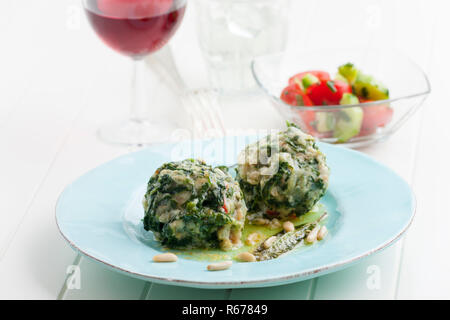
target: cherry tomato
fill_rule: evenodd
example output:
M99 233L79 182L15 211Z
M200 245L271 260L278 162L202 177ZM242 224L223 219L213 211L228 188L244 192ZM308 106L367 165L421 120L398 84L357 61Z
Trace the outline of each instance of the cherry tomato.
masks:
M103 14L114 17L137 19L138 18L146 18L164 14L169 12L173 4L173 0L99 0L97 3L98 8Z
M283 90L281 95L280 98L282 100L288 104L294 106L312 106L313 104L308 96L304 93L300 89L297 84L291 84Z
M302 120L302 125L300 125L300 128L305 132L311 135L316 136L318 132L316 130L314 126L315 120L315 111L305 110L298 111L298 112Z
M393 113L393 109L387 105L378 105L374 106L368 106L363 108L363 114L364 112L363 120L359 136L364 136L375 133L378 127L383 127L387 124L392 120ZM363 100L360 102L372 102L367 100Z
M351 86L347 83L343 81L337 80L329 81L323 82L319 84L313 85L307 89L307 93L313 104L318 106L323 105L338 105L344 93L351 93L352 91Z
M312 106L313 104L309 97L304 93L302 91L296 83L290 85L283 90L280 98L285 102L290 105L297 106L301 105L306 106ZM297 110L298 113L301 119L302 123L300 126L302 130L310 134L315 133L315 129L313 125L315 118L315 111Z
M289 84L294 84L296 78L301 81L302 78L308 73L312 74L320 80L320 82L325 82L331 80L329 73L324 71L313 70L313 71L302 72L295 75L289 79Z

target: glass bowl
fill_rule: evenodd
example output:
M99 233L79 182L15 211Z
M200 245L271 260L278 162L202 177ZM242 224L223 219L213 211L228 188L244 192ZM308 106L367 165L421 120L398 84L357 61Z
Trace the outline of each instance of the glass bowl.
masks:
M258 85L265 93L282 116L287 120L295 123L305 132L327 143L340 144L350 147L360 147L387 138L399 129L414 113L421 106L431 90L429 82L427 77L420 67L405 55L393 50L362 50L343 49L337 50L293 52L277 53L258 57L253 60L251 66L254 77ZM389 89L390 99L350 105L302 106L289 105L280 99L281 92L288 84L289 78L300 72L311 70L323 70L328 71L333 79L339 66L351 61L359 70L372 76L381 82ZM336 137L336 123L342 115L358 109L346 110L350 108L362 108L363 117L359 132L354 132L343 139ZM388 108L390 115L381 122L376 120L382 112Z

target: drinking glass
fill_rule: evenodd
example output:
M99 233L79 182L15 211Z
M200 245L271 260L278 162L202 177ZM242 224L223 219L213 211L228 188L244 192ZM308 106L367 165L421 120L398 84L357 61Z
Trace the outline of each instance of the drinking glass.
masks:
M98 133L100 138L106 142L130 145L142 145L158 141L162 137L168 137L170 128L166 125L149 117L146 88L143 82L145 71L144 57L158 50L165 45L177 30L183 18L187 0L82 0L89 21L96 33L109 47L133 60L133 73L131 85L131 93L130 114L127 120L105 126L99 129Z
M210 80L213 86L225 92L232 92L247 91L257 87L252 76L250 66L251 61L254 57L284 50L287 41L288 19L290 0L196 0L197 21L199 42L208 67Z

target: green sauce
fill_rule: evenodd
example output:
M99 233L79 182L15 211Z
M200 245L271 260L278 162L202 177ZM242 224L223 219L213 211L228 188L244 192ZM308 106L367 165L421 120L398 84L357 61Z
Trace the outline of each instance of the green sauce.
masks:
M201 249L179 250L166 250L176 254L183 259L213 262L228 260L233 260L235 256L242 252L252 252L264 241L268 238L282 231L282 228L270 228L264 225L251 225L246 223L242 235L242 246L230 251L223 251L219 249ZM313 209L313 210L305 214L290 221L296 226L317 221L326 211L325 206L319 203ZM245 239L247 239L248 235L255 232L259 232L262 236L260 241L251 246L245 243Z

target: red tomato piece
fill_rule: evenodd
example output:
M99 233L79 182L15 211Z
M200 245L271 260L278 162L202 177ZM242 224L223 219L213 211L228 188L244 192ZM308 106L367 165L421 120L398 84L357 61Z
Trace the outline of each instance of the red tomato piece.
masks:
M313 85L307 89L307 93L314 105L320 106L321 105L338 105L344 93L351 93L352 91L351 87L348 83L339 80L331 81L332 80Z
M293 84L283 89L280 99L282 100L288 104L294 106L311 106L313 105L309 97L304 93L300 89L297 84Z
M300 82L305 75L309 73L313 75L319 79L321 83L322 82L325 82L331 80L329 73L324 71L312 70L314 71L308 71L299 73L295 75L289 79L289 84L293 84L295 83L295 79L298 79Z
M300 125L301 129L305 132L311 135L316 136L318 132L316 130L314 126L315 120L315 111L310 110L312 111L306 110L305 111L301 110L303 111L298 111L300 116L302 120L302 125Z
M285 88L282 92L280 98L286 103L293 106L297 106L301 105L306 106L312 106L313 104L309 97L303 92L296 83L294 83ZM315 134L315 129L313 123L315 119L315 111L309 111L299 110L298 113L302 121L302 124L300 124L301 129L306 132L310 134Z
M103 14L114 17L135 19L140 18L145 18L152 17L164 14L169 12L173 4L173 0L99 0L97 3L99 9Z
M389 123L392 119L393 114L393 110L390 106L386 105L378 105L374 106L367 106L363 108L363 114L364 112L363 120L359 136L364 136L375 133L378 127L383 127ZM372 102L367 100L361 102Z
M271 210L266 210L266 214L271 217L275 217L279 216L279 212Z

